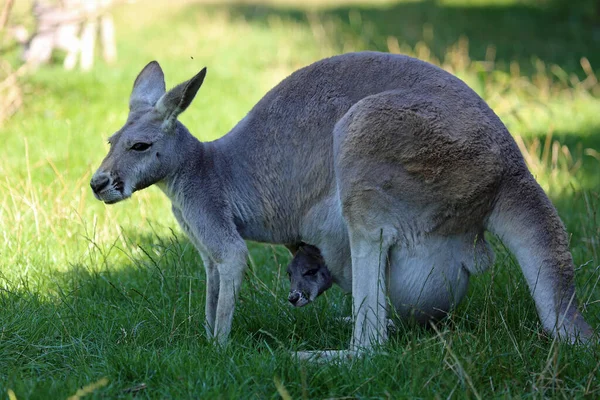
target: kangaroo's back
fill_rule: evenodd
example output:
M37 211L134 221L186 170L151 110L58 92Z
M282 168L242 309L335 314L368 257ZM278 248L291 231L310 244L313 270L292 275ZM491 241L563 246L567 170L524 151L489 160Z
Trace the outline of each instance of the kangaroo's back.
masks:
M333 161L333 131L336 124L355 104L370 96L391 91L402 91L418 107L420 99L434 99L451 119L448 133L455 136L451 140L474 142L481 140L510 147L515 144L501 121L477 94L458 78L433 65L407 56L373 52L362 52L341 55L319 61L295 72L267 93L224 140L235 143L229 154L239 154L233 158L246 159L243 168L255 171L250 182L243 182L247 190L256 190L255 197L261 199L255 210L247 210L247 219L252 219L251 213L266 215L270 226L284 228L303 224L300 220L316 204L333 195L335 188ZM487 122L488 130L462 130L459 122L468 120L471 110L474 119ZM285 232L282 236L294 237L295 232ZM248 148L257 150L248 155ZM459 112L463 115L462 119L456 116ZM240 171L231 174L240 175Z
M298 70L285 79L271 90L254 106L245 119L243 127L236 135L246 135L248 141L266 143L271 143L281 140L288 140L295 144L311 139L314 141L326 135L330 140L333 127L352 106L366 97L393 90L403 90L409 97L413 92L424 98L429 94L438 99L445 105L454 105L458 108L474 108L499 122L498 118L480 97L461 80L438 67L423 61L403 55L373 52L360 52L336 56L319 61Z

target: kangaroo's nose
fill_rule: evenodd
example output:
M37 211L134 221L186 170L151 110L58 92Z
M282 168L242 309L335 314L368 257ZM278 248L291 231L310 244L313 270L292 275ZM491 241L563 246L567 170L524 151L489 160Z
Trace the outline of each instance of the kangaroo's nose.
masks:
M91 179L90 184L91 187L94 192L97 193L101 191L108 186L108 185L110 181L109 177L106 175L101 175L99 176L95 176Z
M288 301L292 304L294 304L299 300L300 296L300 293L297 291L293 291L292 293L291 291L288 297Z

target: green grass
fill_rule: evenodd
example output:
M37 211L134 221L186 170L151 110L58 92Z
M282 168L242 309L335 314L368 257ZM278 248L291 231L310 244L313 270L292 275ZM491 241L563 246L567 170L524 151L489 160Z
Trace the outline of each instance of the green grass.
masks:
M0 305L0 398L13 391L17 398L66 398L85 385L93 398L274 398L290 394L292 398L385 398L598 397L600 389L599 347L579 348L556 343L544 335L520 270L505 248L495 241L497 262L489 272L473 279L469 295L452 315L433 330L401 326L381 352L349 364L312 365L291 359L289 351L347 347L352 328L334 318L349 315L351 299L335 288L307 308L294 309L286 304L288 285L283 271L290 257L284 248L250 243L250 267L240 297L229 346L219 349L207 341L202 324L204 304L204 273L199 256L177 226L165 197L153 187L120 204L108 207L93 199L87 182L107 150L106 138L125 122L129 92L137 72L152 58L161 61L170 87L208 66L208 77L192 107L181 118L200 140L216 139L235 125L265 92L293 70L328 55L363 49L404 52L436 63L462 77L490 103L515 136L520 136L532 170L557 206L571 236L571 246L577 267L577 290L587 319L596 329L600 324L600 215L600 104L598 28L576 13L566 16L539 1L493 0L392 1L294 0L199 2L169 0L120 5L116 10L119 62L111 67L99 62L91 73L66 72L56 65L44 67L24 80L25 107L0 129Z

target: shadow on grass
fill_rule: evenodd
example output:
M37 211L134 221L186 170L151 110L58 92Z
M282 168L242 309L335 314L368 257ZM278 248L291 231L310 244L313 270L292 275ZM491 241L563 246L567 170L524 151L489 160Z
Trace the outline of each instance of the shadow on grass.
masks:
M8 314L17 316L16 322L25 313L40 318L36 324L39 329L50 331L52 335L45 335L49 343L77 338L84 340L99 335L113 344L136 343L146 348L162 348L172 346L174 342L209 343L204 327L205 275L201 259L189 241L184 237L124 232L123 237L127 244L126 250L115 246L96 245L88 261L72 264L68 270L52 272L51 282L44 291L31 288L25 276L22 282L6 282L7 288L1 294L0 303ZM284 247L249 243L249 263L237 305L233 323L232 340L254 347L267 343L271 346L290 349L300 345L317 348L342 348L348 339L349 333L328 336L319 334L331 330L330 315L349 315L348 304L339 288L326 294L331 301L323 301L319 307L293 308L287 301L289 286L285 269L290 259L289 252ZM46 339L31 339L23 342L38 342ZM10 321L2 327L10 327ZM37 334L27 328L29 334Z
M127 244L125 250L113 245L96 244L88 260L71 265L67 271L52 271L42 289L29 282L26 274L18 282L3 279L0 295L0 390L5 382L22 397L36 398L35 393L75 392L80 386L104 376L122 386L110 389L114 394L124 390L123 383L151 382L195 370L193 385L199 385L203 375L229 375L234 365L239 365L241 380L247 380L247 373L241 365L251 359L271 358L273 352L284 353L296 348L344 348L351 330L329 322L345 303L339 290L326 294L337 298L316 308L293 309L287 302L288 287L285 269L290 256L284 247L250 244L250 263L236 309L231 340L236 346L220 350L207 338L204 327L205 276L200 258L188 240L174 235L166 236L125 232L123 237ZM244 382L237 382L237 386L230 388L233 392L243 389ZM207 365L221 364L210 373L205 372ZM210 393L223 387L220 380L216 388L203 388ZM171 368L183 370L175 373Z
M492 55L488 53L492 47L497 69L508 70L511 62L517 62L523 75L532 76L537 72L536 59L548 64L556 64L569 75L576 74L582 79L585 75L580 63L581 57L587 57L596 70L600 69L600 52L596 51L600 40L600 28L582 18L547 7L524 4L486 4L469 6L445 4L430 0L423 1L393 2L388 4L340 6L311 10L310 6L267 5L258 0L220 5L193 4L185 12L192 13L196 10L226 9L235 18L242 18L249 22L268 26L274 18L291 21L313 27L313 31L325 28L325 35L319 39L332 43L338 52L343 52L346 44L362 43L370 50L389 51L387 41L390 36L397 38L400 43L414 48L417 43L425 42L435 58L443 61L450 47L454 45L464 36L469 40L468 55L475 60L484 60Z
M144 382L143 396L188 398L245 397L252 393L264 398L274 390L272 377L281 377L295 397L308 393L310 397L338 397L353 393L371 397L384 392L430 397L437 393L453 393L456 381L453 367L444 368L454 350L480 390L496 393L495 387L487 388L490 375L498 383L519 379L517 391L529 390L529 374L547 363L546 351L553 348L548 340L540 340L540 324L523 278L502 246L496 247L499 262L486 274L474 280L469 295L452 316L438 325L439 334L429 330L402 327L390 339L385 352L348 365L304 366L285 356L293 349L344 349L351 334L351 327L338 319L350 313L349 299L336 290L329 291L313 305L295 310L286 301L288 287L282 278L282 269L290 258L283 248L250 244L250 265L236 310L231 340L234 345L222 349L209 343L203 329L204 277L199 257L188 241L176 236L125 232L126 249L98 245L87 261L72 265L68 271L52 273L47 293L38 293L25 282L10 282L0 296L2 315L0 350L0 391L5 383L22 398L47 398L48 394L73 393L81 386L108 376L109 385L101 393L110 393L110 397L130 397L136 394L128 391ZM598 376L598 372L589 366L595 362L596 353L592 351L579 358L576 347L560 346L561 356L568 359L560 373L568 378L563 390L576 391L583 382ZM599 319L588 311L589 320L595 327Z
M73 337L74 332L103 332L112 337L115 343L136 343L144 347L167 348L177 342L209 344L204 327L205 275L201 260L193 246L186 238L175 235L163 236L153 233L124 232L123 236L128 244L127 250L111 247L97 248L96 262L74 264L67 272L56 272L53 301L47 302L36 296L30 297L40 308L70 321L69 335ZM265 345L285 349L344 349L351 335L351 325L340 319L351 314L351 297L336 287L324 293L315 303L303 308L293 308L287 301L289 286L285 270L292 256L284 247L249 242L249 258L247 271L236 307L231 341L260 349ZM513 328L522 325L524 320L531 329L542 329L519 266L506 248L497 239L491 239L498 259L492 271L473 277L469 294L450 318L440 322L443 330L453 326L470 327L476 332L482 328L468 314L497 320L501 311ZM579 295L590 303L590 319L594 326L600 321L599 306L592 301L600 298L594 268L600 266L597 256L599 247L584 246L587 233L600 234L600 215L597 220L585 219L588 227L582 227L580 216L568 221L576 232L573 243L580 256L576 264L588 263L590 267L577 275ZM433 331L406 324L395 334L395 341L405 342L413 333L419 332L435 336ZM579 194L569 205L578 209L587 201ZM515 315L511 315L514 297L524 304ZM116 252L124 253L128 262L117 261ZM52 321L57 331L61 330L56 321ZM492 308L486 303L494 297ZM593 204L600 204L600 199L596 198Z

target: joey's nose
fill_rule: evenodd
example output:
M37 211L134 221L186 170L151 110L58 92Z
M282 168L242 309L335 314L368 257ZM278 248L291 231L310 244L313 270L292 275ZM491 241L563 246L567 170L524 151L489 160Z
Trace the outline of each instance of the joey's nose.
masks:
M98 193L108 186L108 185L110 181L109 177L106 175L101 175L99 176L95 176L91 179L90 184L90 185L92 189L95 193Z
M292 304L294 304L298 301L300 297L300 293L296 291L292 292L291 292L288 297L288 301Z

